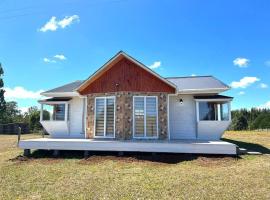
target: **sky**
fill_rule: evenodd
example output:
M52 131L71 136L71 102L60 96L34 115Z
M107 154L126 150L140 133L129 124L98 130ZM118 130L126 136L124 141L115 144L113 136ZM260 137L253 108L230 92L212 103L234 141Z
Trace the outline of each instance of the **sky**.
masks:
M38 105L37 100L41 98L40 92L60 86L73 81L85 79L100 67L120 50L124 51L164 77L200 75L213 75L233 88L223 94L233 96L232 109L259 107L270 107L270 0L236 0L203 0L135 0L63 0L59 1L45 0L36 1L32 0L0 0L0 61L4 69L5 96L7 101L16 100L21 110L25 111L28 107Z

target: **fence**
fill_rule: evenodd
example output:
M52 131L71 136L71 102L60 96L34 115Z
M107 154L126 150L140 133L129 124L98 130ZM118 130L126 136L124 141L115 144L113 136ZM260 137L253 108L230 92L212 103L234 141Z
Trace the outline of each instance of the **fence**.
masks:
M18 132L18 128L21 127L21 132L22 134L27 133L29 133L30 129L29 128L29 124L27 123L10 123L8 124L0 124L0 134L17 134Z

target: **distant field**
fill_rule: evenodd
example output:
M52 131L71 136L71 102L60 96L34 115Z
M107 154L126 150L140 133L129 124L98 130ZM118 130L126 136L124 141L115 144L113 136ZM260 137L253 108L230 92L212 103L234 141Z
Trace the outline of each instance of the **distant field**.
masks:
M118 157L113 154L99 155L91 156L88 160L83 159L82 152L73 153L68 155L67 152L63 152L59 158L52 158L47 151L42 151L34 152L33 157L28 159L18 156L22 154L22 150L16 148L16 141L17 139L15 135L0 135L0 199L121 199L270 199L270 156L269 152L270 144L270 132L226 132L223 139L235 143L250 150L262 152L264 154L259 156L249 155L241 156L241 158L213 156L162 154L153 158L150 154L127 155L123 157ZM40 136L31 135L23 135L22 138L31 138Z

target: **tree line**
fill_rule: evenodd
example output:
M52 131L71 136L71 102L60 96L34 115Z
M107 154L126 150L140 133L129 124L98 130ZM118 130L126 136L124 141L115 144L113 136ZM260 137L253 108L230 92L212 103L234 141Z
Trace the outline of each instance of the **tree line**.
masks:
M270 129L270 109L263 109L253 108L249 110L245 109L233 110L231 113L232 117L232 121L231 125L229 129L232 130L251 130L266 129Z

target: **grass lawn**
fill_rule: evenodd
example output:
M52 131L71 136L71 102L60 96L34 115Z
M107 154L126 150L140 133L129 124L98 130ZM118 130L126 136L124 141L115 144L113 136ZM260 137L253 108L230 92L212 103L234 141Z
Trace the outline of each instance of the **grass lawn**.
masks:
M22 150L16 148L16 136L10 135L0 135L0 199L6 200L7 199L270 199L270 157L269 153L270 143L270 132L227 132L224 136L227 141L234 142L243 147L263 152L263 155L245 155L240 158L213 156L187 155L175 155L171 154L163 155L158 155L154 158L150 155L145 154L131 155L127 155L123 157L118 157L114 155L95 155L85 160L82 152L74 153L70 157L65 156L65 152L58 158L53 158L44 151L34 152L33 157L28 159L16 159L17 156L22 154ZM23 135L22 139L38 137L34 135Z

